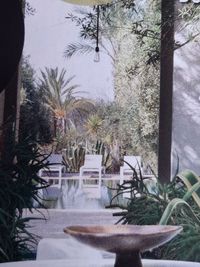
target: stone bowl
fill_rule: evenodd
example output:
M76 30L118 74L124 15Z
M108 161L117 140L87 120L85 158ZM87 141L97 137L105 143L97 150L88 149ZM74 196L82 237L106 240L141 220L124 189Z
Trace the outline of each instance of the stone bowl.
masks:
M116 258L115 267L138 267L142 266L140 256L140 252L142 252L159 246L166 243L179 233L181 232L182 228L181 226L177 226L149 225L141 226L139 225L89 225L85 226L70 226L65 228L63 231L81 242L91 246L98 249L104 250L110 252L116 253Z

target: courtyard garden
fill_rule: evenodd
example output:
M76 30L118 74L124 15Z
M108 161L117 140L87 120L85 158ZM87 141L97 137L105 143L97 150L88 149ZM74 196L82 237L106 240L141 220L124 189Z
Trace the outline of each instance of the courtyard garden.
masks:
M94 225L99 223L128 225L181 226L182 231L172 240L165 244L161 241L161 246L142 252L142 258L147 260L144 266L149 266L148 260L166 260L196 262L200 262L200 182L199 173L181 168L179 150L176 155L175 172L165 184L158 174L159 143L160 81L162 20L161 16L162 6L160 0L136 1L122 0L88 8L77 7L73 12L67 12L65 19L76 27L79 38L78 42L67 41L64 50L60 51L65 59L66 67L54 66L46 66L38 70L31 62L32 55L23 54L20 65L20 106L18 124L10 135L10 120L0 126L0 131L9 135L0 138L0 170L0 263L18 261L35 260L39 242L44 238L63 238L63 228L72 224ZM78 83L80 70L71 75L70 61L93 55L108 58L111 67L113 90L113 99L95 97L81 88L85 86ZM174 22L178 33L185 31L184 40L174 40L173 53L190 44L199 44L199 26L200 6L192 2L175 9ZM89 203L84 188L84 179L91 180L88 187L97 186L99 197L91 197L100 201L101 205L93 205L95 212L88 209ZM28 1L24 4L25 16L35 16L37 10ZM99 167L95 169L85 163L88 155L101 160ZM57 213L63 219L51 225L53 233L48 229L48 221L57 219ZM109 253L100 255L102 260L108 258L113 262L113 257ZM52 156L61 156L61 163L51 161ZM68 207L73 203L78 203L78 210L74 211ZM127 157L134 157L135 163L128 162ZM87 175L83 176L85 167ZM104 88L105 93L110 88ZM1 145L1 140L7 141ZM98 170L98 175L93 172ZM126 169L128 174L125 179Z

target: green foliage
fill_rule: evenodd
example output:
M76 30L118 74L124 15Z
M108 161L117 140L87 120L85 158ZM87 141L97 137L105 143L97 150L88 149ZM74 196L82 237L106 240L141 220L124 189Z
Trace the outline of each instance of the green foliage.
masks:
M83 119L93 107L92 101L79 96L82 92L76 90L78 86L76 83L71 85L71 81L76 77L72 76L66 79L66 71L67 70L63 69L59 72L58 68L53 69L51 68L45 68L45 71L41 71L42 78L40 80L39 87L44 97L44 101L47 106L51 111L54 119L54 124L55 128L54 131L55 135L60 134L65 134L70 127L71 123L76 125L77 121L83 121Z
M124 208L126 211L121 214L120 213L116 214L119 216L124 215L120 220L123 224L157 224L160 220L164 211L168 204L170 200L177 196L183 196L186 190L182 187L177 187L176 183L172 182L167 185L164 185L157 183L156 187L150 188L147 187L141 173L138 174L132 167L134 171L133 176L131 180L125 181L120 185L118 185L118 194L116 195L121 195L125 192L130 192L131 194L130 198L127 204ZM111 202L112 207L112 201L117 197L115 196Z
M183 6L183 7L179 9L179 13L178 14L180 18L184 20L184 22L191 24L189 25L196 23L198 23L200 18L200 9L199 5L195 5L194 3L189 3L191 4L187 3L189 4ZM184 26L186 26L185 24Z
M188 216L187 219L187 223L184 228L184 231L177 237L166 246L164 246L162 256L163 259L181 260L185 261L189 261L200 262L200 229L199 225L194 224L193 220Z
M48 108L44 106L43 102L44 98L40 91L38 89L36 85L35 73L29 62L29 57L24 57L22 61L21 70L21 74L22 88L21 93L22 99L21 103L20 112L19 136L20 140L25 140L28 136L33 142L36 141L40 142L42 144L49 143L52 138L52 126L50 113Z
M108 146L112 156L113 160L112 166L117 165L113 170L118 171L120 164L119 160L124 154L129 155L142 155L145 165L151 165L155 170L157 165L156 161L157 141L158 128L157 121L158 112L151 113L150 109L156 111L158 108L157 102L153 102L158 95L153 95L151 90L145 90L145 89L138 92L142 101L142 107L135 99L133 102L131 96L127 106L122 106L115 102L108 102L100 101L96 103L96 114L97 118L100 118L100 128L96 132L96 134L91 135L91 129L88 133L88 138L96 139L100 140Z
M195 173L189 170L185 170L177 175L180 180L185 184L188 190L187 194L185 195L184 199L189 198L192 196L194 199L197 205L200 207L200 180L199 176Z
M68 167L68 170L71 172L79 172L80 168L84 163L85 153L85 148L84 148L80 145L68 145L64 151L64 156L65 162Z
M86 128L88 134L92 136L94 136L98 138L99 131L101 130L101 127L103 123L103 120L97 115L99 114L91 114L88 118L85 124L85 128Z
M102 5L100 8L100 49L110 57L115 64L116 62L116 58L123 45L123 39L131 38L131 36L136 36L139 42L140 48L144 46L143 52L146 56L146 64L155 64L159 59L159 46L160 24L160 14L160 1L149 1L144 3L140 1L112 1L112 4ZM70 13L66 18L71 20L76 26L80 28L80 35L83 40L93 44L96 40L96 10L94 9L90 11L82 9L79 9L76 15ZM78 53L88 53L94 50L91 45L85 42L86 43L69 44L65 51L65 56L70 57ZM152 45L147 50L146 43L148 43ZM146 9L145 6L151 7ZM154 12L154 16L152 16L152 12ZM158 43L154 43L156 39Z
M97 139L96 144L93 145L89 148L87 145L87 151L89 154L93 154L102 155L103 157L102 161L102 165L106 167L106 171L110 171L109 170L111 167L111 163L110 161L111 157L110 150L109 150L107 145L101 141Z
M161 1L157 0L144 1L136 0L131 2L129 1L114 1L110 4L101 6L100 11L100 52L105 53L109 56L113 64L114 86L116 109L119 113L115 112L108 114L116 118L114 124L110 118L111 126L110 128L109 119L101 118L104 120L100 137L103 141L110 139L110 143L116 139L122 149L131 154L139 154L143 155L144 161L149 163L156 171L157 165L159 106L160 46L161 18ZM92 47L95 47L96 33L96 9L91 10L85 9L79 9L77 13L68 14L68 18L80 29L80 35L83 42L76 44L69 44L66 50L66 56L70 57L79 53L88 53L93 51ZM195 39L199 34L199 6L191 3L192 4L182 5L181 9L177 11L176 24L179 30L184 30L184 38L181 34L183 40L178 40L175 45L175 49L182 46Z
M39 191L47 187L46 182L37 175L38 171L42 168L48 166L45 162L46 157L41 154L35 143L30 142L26 140L26 141L16 144L8 151L6 151L6 155L0 160L0 262L23 260L31 250L34 245L36 245L36 237L29 232L27 224L32 218L30 217L23 217L23 210L26 208L31 212L33 208L33 203L37 204L41 204L41 198Z
M159 222L159 224L167 225L168 221L173 221L173 215L174 213L178 208L181 209L182 212L185 212L190 216L196 221L196 223L200 224L200 222L194 213L191 207L184 199L175 198L170 201L165 209Z
M68 58L71 58L73 55L78 54L87 54L93 52L94 52L94 47L91 46L87 44L76 43L72 43L67 46L65 51L64 52L64 56Z
M130 124L129 117L128 117L125 109L114 102L108 103L101 101L96 104L96 108L97 110L96 112L101 119L102 120L101 127L101 131L98 132L98 137L105 143L109 145L112 145L115 140L118 140L119 144L120 147L122 151L126 151L126 153L130 153L134 149L131 144L131 133L130 129L133 127ZM119 158L122 155L118 155Z
M113 215L118 216L122 216L122 218L118 221L124 224L140 224L144 225L149 224L162 224L183 225L183 232L174 239L165 245L158 249L153 250L152 252L144 253L143 257L149 257L175 260L200 261L200 245L199 241L200 237L200 215L199 208L192 198L193 193L198 191L199 187L199 182L196 182L188 191L179 178L180 174L171 182L169 184L163 185L158 183L155 189L148 189L143 181L141 176L134 172L133 179L130 181L125 181L122 185L118 185L118 192L112 201L120 194L122 195L126 191L132 192L131 197L125 206L117 205L125 210ZM189 171L184 172L188 174Z
M160 74L159 67L160 41L160 11L159 6L152 4L149 2L142 5L138 0L137 3L138 12L135 16L135 21L138 23L133 24L129 21L127 21L129 28L133 29L132 33L129 34L127 38L121 38L120 43L120 50L117 56L114 75L115 75L115 94L118 105L122 106L127 118L126 120L129 124L128 132L131 137L130 142L137 154L143 155L145 161L149 162L152 167L156 170L157 160L158 130L159 98L159 78ZM121 36L125 36L127 30L122 27L120 29Z
M160 26L161 22L160 1L131 1L115 1L100 8L100 50L108 55L112 61L113 65L115 104L106 107L107 114L102 117L103 121L101 133L99 137L104 141L110 139L108 143L118 143L121 150L131 154L142 154L145 161L156 169L157 165L158 125L159 101L159 71L160 49ZM96 15L95 10L89 12L81 9L76 15L69 13L67 18L74 22L76 26L80 28L80 35L84 40L84 44L71 44L67 46L66 55L70 57L79 52L82 53L92 51L91 47L96 38ZM119 156L113 155L116 165L119 160Z
M97 141L94 145L94 143L90 143L88 141L84 142L78 144L69 142L63 151L64 160L67 167L70 172L79 172L81 166L84 164L85 154L99 154L103 156L103 158L102 162L103 166L106 166L107 171L110 167L109 163L110 165L109 159L110 161L110 155L106 145L101 141Z
M199 252L200 254L200 246L199 242L200 236L200 216L199 209L192 201L190 205L182 199L172 199L163 214L160 223L164 224L166 223L182 225L184 229L181 234L169 243L162 248L162 259L170 259L191 261L195 261L200 262Z

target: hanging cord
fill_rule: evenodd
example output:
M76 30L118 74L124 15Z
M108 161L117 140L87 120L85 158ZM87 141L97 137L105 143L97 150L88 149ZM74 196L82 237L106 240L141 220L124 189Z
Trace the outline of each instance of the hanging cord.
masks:
M98 4L97 7L97 30L96 35L97 33L96 38L96 45L95 52L99 52L99 23L100 9Z

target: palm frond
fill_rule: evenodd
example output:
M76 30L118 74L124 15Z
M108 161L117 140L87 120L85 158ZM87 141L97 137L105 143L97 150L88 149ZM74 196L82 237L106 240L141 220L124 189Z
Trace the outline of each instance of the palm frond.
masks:
M88 54L94 51L94 47L90 45L86 44L76 43L72 43L70 44L66 47L66 48L64 52L64 57L69 58L70 58L75 55L78 54Z

